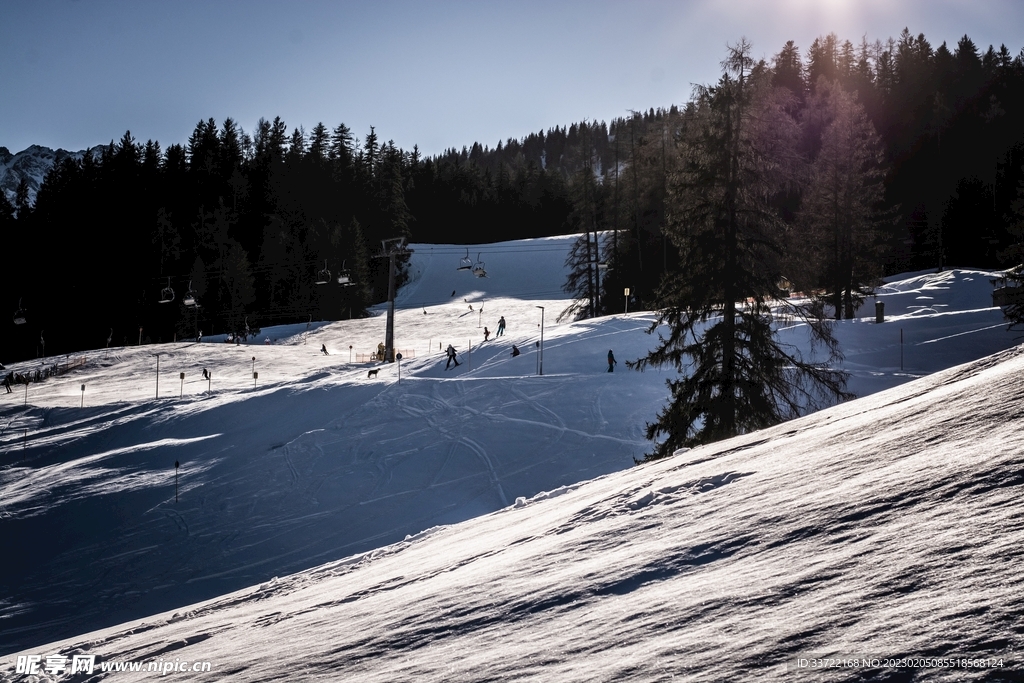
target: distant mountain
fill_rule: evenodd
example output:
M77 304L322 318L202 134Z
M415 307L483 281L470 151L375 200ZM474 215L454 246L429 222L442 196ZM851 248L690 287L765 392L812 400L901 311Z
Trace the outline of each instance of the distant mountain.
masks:
M99 145L87 150L69 152L63 149L54 150L37 145L33 145L14 155L5 147L0 147L0 187L10 201L14 202L16 190L22 178L27 180L29 192L29 200L31 204L35 203L36 196L46 174L53 165L68 157L81 160L87 152L98 156L104 146Z

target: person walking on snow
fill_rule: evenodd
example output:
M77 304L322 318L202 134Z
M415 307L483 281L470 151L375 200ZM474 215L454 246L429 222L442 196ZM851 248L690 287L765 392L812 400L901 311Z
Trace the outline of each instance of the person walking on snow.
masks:
M506 323L504 318L502 315L499 320L496 332L495 337L502 336L504 332Z
M450 343L446 351L447 361L445 370L449 369L450 366L453 361L455 366L457 367L461 364L457 361L456 354L456 349Z
M608 361L608 372L613 372L614 366L617 362L613 354L612 350L609 350L607 359Z
M485 325L484 330L484 341L488 341L489 335L490 333L487 327Z

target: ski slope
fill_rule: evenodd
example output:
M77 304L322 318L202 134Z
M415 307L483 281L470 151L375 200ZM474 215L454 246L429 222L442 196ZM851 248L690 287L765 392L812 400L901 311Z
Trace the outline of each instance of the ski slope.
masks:
M560 291L571 237L471 246L470 258L486 261L487 279L455 270L464 247L414 244L409 283L397 297L396 346L405 356L400 366L357 363L383 340L384 318L273 328L260 336L270 342L236 346L214 340L101 350L83 354L84 366L0 397L0 527L10 546L32 557L0 568L0 653L10 653L183 606L394 544L428 529L474 519L554 490L630 468L648 449L643 430L667 398L668 370L634 373L621 364L651 349L650 312L559 324L554 319L568 303ZM964 270L899 277L880 290L888 322L876 326L872 316L837 325L854 391L863 396L1014 346L998 309L991 307L991 273ZM483 325L495 332L499 315L507 320L506 336L483 342ZM461 366L445 371L444 346L458 346ZM538 374L541 306L544 310L543 377ZM605 372L608 348L621 363L614 373ZM801 344L801 328L794 325L781 332ZM34 362L10 366L20 372L34 369ZM210 383L200 378L203 367L213 372ZM176 502L174 462L180 462ZM512 343L524 353L511 359ZM899 367L902 329L904 368Z
M374 681L585 680L589 681L714 680L1019 680L1021 673L1024 539L1018 504L1024 480L1024 418L1016 405L1024 384L1024 347L1017 348L769 429L531 497L457 525L430 528L387 546L267 581L207 602L36 648L36 654L96 654L98 663L210 663L212 676L240 681L303 680ZM811 671L808 663L832 657L859 661L877 658L870 666ZM0 680L15 680L13 655ZM112 680L138 680L140 674L110 674ZM971 669L949 663L971 657Z

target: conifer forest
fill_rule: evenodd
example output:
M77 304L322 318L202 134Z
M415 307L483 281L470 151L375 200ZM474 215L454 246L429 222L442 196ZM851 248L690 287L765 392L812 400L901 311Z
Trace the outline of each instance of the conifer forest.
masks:
M1024 236L1024 51L977 45L966 35L951 47L904 30L897 38L854 43L830 33L803 47L788 42L769 61L754 60L741 40L724 55L722 80L696 88L688 102L630 113L614 120L577 122L491 145L480 143L431 156L396 147L380 130L354 132L342 123L288 126L281 118L261 119L250 132L231 119L200 121L186 142L138 141L128 131L95 154L60 162L49 171L32 205L23 191L11 202L0 193L0 227L5 238L1 356L8 361L110 346L187 339L200 334L255 333L260 326L358 317L387 297L388 260L379 257L381 240L402 236L410 242L471 244L578 232L566 289L576 301L566 316L587 317L622 311L629 287L629 310L656 309L668 317L720 313L725 302L778 300L791 291L811 293L814 320L844 319L884 274L959 266L1010 268L1020 263ZM732 404L689 415L662 414L660 425L677 436L665 450L702 437L695 428L723 435L747 428L713 416L737 414ZM681 338L640 363L690 363ZM745 337L752 344L769 344L754 305ZM817 376L808 381L826 394L842 395L841 377ZM788 405L782 395L755 397L781 407ZM733 395L726 367L723 395Z

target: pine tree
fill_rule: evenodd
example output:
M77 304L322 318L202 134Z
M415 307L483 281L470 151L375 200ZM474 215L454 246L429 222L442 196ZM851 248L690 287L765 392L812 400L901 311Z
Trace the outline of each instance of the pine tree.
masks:
M375 132L375 127L371 126L370 132L366 137L363 148L363 155L362 157L365 170L368 176L372 176L376 174L380 149L377 136Z
M329 135L326 127L321 121L313 129L309 137L308 155L318 163L326 160L327 158L329 143Z
M749 43L740 41L723 64L726 72L715 87L698 88L697 101L681 132L679 168L669 186L669 235L680 254L680 267L664 281L659 297L663 305L652 331L667 323L669 332L649 355L627 365L639 369L670 364L684 376L669 382L671 401L647 427L648 439L664 437L649 458L667 457L678 447L717 440L775 424L823 402L843 396L844 375L828 366L840 356L828 322L814 316L809 308L789 305L787 312L808 321L812 341L827 351L827 364L818 364L779 340L774 333L775 311L786 304L777 297L785 226L772 200L788 180L796 139L795 124L785 111L786 101L769 88L767 69L751 60Z
M19 181L15 191L15 200L14 204L19 222L26 224L31 212L31 205L29 201L29 185L26 177L22 177Z
M600 248L598 236L597 197L597 185L594 175L591 154L587 154L576 177L573 200L574 208L571 218L581 235L574 242L566 261L569 272L563 289L573 297L573 302L559 314L558 320L590 318L598 316L598 298L600 289L598 265L600 258ZM575 135L575 127L571 130Z
M880 274L875 232L882 215L880 209L884 194L881 143L863 109L853 94L845 91L839 83L822 81L818 84L806 118L821 129L816 157L811 163L808 186L804 193L800 221L803 230L796 241L807 248L793 250L801 255L806 275L788 272L786 276L805 292L823 285L827 293L825 299L831 306L836 319L853 318L857 305L871 289Z
M351 164L353 156L353 137L349 128L343 122L333 129L331 136L328 157L333 161L346 168Z

